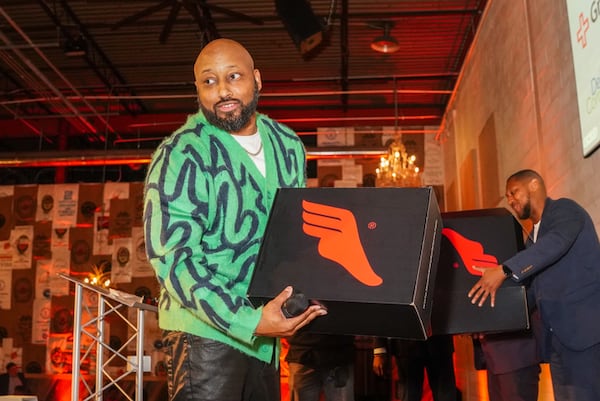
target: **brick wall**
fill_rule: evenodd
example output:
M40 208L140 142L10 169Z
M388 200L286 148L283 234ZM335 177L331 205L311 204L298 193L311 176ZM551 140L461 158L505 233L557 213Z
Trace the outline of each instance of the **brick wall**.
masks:
M583 205L590 213L600 229L600 186L591 184L598 181L593 172L600 170L600 150L585 159L582 154L574 74L566 6L563 1L549 0L493 0L490 4L461 76L457 92L447 114L449 139L444 144L444 154L452 154L454 160L445 163L446 171L446 188L461 186L459 170L474 149L477 154L475 167L478 180L474 185L478 191L483 178L480 171L483 163L498 163L498 187L503 195L506 177L521 168L537 169L545 178L551 197L571 197ZM481 153L490 154L479 149L479 137L490 117L494 119L497 152L495 160L482 160ZM495 205L482 204L482 196L476 196L477 207L506 206L503 199Z

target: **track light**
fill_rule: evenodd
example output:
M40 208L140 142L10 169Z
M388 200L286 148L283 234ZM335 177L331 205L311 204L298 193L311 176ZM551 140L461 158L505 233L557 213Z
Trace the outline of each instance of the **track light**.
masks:
M378 36L374 38L370 45L373 50L386 54L395 52L399 50L399 44L397 40L390 35L390 31L393 27L394 23L390 21L386 21L381 24L384 32L383 35Z
M79 35L76 37L70 37L65 40L64 47L64 53L66 56L73 57L82 56L86 54L87 50L87 42L83 36L84 35Z

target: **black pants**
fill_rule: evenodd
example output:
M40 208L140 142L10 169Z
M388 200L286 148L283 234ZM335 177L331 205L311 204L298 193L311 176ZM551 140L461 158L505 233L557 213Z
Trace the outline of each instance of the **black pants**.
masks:
M539 389L539 377L541 370L540 365L537 364L502 374L492 374L488 368L487 374L489 401L502 401L506 400L515 401L537 401Z
M422 397L424 380L424 371L426 370L429 383L434 401L458 401L458 392L456 386L453 362L453 341L452 336L432 336L426 341L394 340L393 345L399 377L394 389L396 398L403 401L420 401Z
M247 355L223 343L181 332L165 332L163 340L167 355L168 389L170 401L280 401L280 388L279 373L274 364L265 363Z

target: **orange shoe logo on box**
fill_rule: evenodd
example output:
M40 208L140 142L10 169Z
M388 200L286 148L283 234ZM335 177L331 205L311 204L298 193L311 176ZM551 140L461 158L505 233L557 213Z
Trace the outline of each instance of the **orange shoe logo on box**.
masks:
M443 228L442 233L451 243L456 250L467 270L471 275L482 276L483 272L474 267L482 267L484 268L495 267L499 264L495 256L489 254L485 254L483 247L479 242L469 239L457 232L448 228Z
M302 200L303 211L302 215L303 221L303 230L305 234L320 239L318 246L318 252L320 256L340 264L350 274L356 279L367 286L377 286L383 283L382 278L375 273L368 260L360 239L354 214L349 210Z

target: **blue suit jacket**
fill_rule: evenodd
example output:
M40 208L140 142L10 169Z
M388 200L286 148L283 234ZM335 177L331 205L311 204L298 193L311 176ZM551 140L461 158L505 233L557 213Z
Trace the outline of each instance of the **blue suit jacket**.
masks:
M9 382L10 378L8 373L3 373L5 374L0 374L0 395L9 395L8 391L9 389ZM18 372L17 374L24 388L27 393L31 393L31 392L28 387L26 378L22 372Z
M588 213L574 201L564 198L556 200L547 198L541 220L536 243L523 250L503 263L514 272L513 278L519 282L531 277L531 290L535 303L541 314L543 338L551 332L568 348L580 351L600 342L600 321L597 309L600 304L600 246L594 225ZM545 355L545 345L543 340L542 351Z

